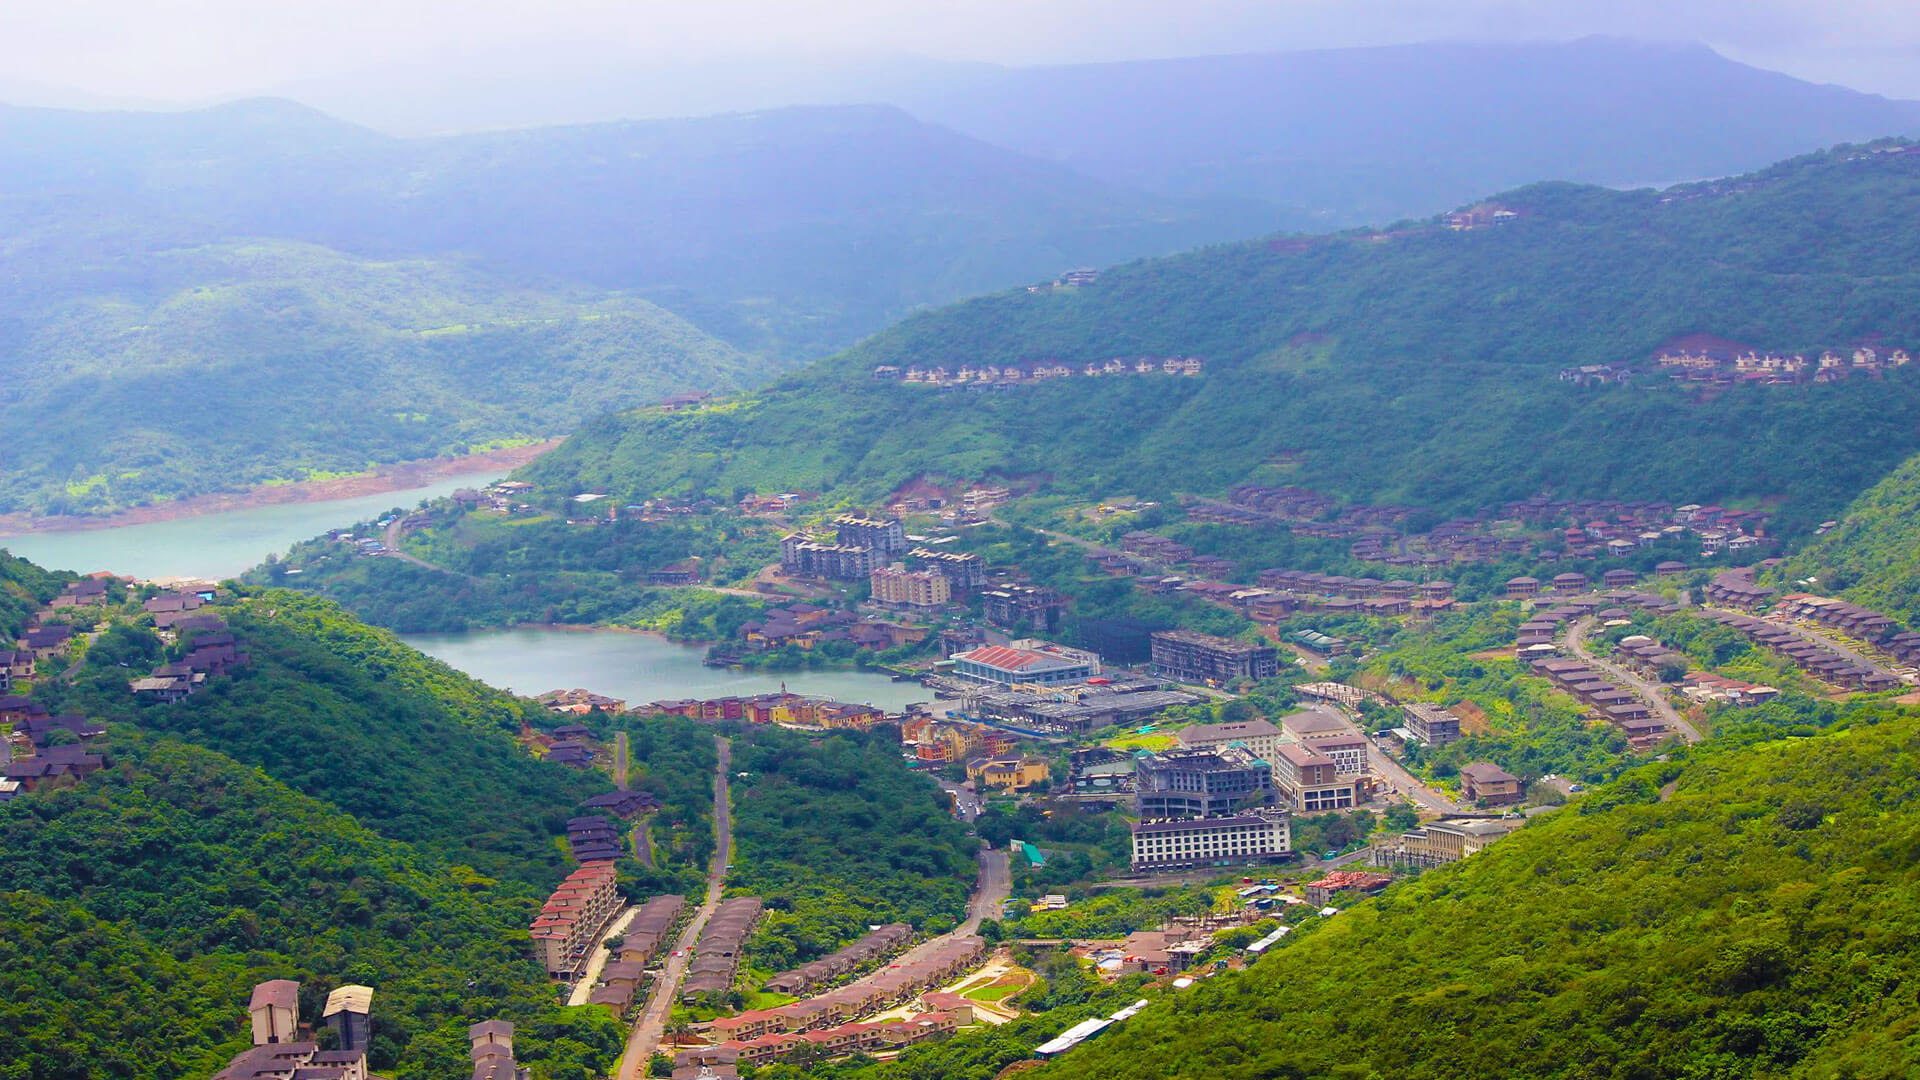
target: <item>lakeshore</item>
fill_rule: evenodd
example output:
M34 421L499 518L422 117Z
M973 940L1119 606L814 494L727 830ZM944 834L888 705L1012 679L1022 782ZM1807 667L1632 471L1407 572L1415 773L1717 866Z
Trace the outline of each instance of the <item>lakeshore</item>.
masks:
M560 438L473 454L391 463L359 474L322 480L260 485L236 492L218 492L131 508L108 515L44 516L20 513L0 515L0 544L24 536L102 531L279 506L331 503L435 487L447 481L498 476L534 461L560 444Z

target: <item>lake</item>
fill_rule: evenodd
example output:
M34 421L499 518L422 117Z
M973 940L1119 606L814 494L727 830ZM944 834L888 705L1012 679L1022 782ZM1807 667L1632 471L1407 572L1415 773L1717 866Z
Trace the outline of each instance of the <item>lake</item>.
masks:
M777 692L783 684L792 692L899 711L912 702L932 702L932 691L914 682L893 683L887 676L855 671L760 673L704 666L705 647L675 643L653 635L617 631L522 628L452 634L403 635L409 645L487 683L525 695L579 687L633 704L681 698L703 699Z
M463 487L478 487L499 478L501 471L447 478L425 487L329 501L274 505L96 530L0 536L0 547L45 567L86 573L101 570L142 579L178 577L224 580L260 563L268 553L282 554L296 542L376 516L396 506L410 508L427 499L441 497Z

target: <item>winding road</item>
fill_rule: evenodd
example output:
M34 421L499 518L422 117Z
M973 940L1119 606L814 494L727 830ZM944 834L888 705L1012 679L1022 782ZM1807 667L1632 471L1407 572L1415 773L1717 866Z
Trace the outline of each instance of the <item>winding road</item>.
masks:
M1592 615L1574 621L1570 626L1565 641L1566 647L1575 657L1600 669L1616 681L1630 688L1647 703L1666 724L1690 744L1700 742L1703 736L1670 705L1663 691L1639 676L1605 658L1594 654L1585 646L1585 634L1596 621Z
M655 980L640 1017L633 1028L615 1075L618 1080L640 1080L646 1073L653 1054L664 1035L668 1020L700 934L720 903L724 888L726 869L731 859L730 772L730 741L716 735L718 756L714 782L715 799L714 818L716 845L708 873L706 897L664 961L660 975Z

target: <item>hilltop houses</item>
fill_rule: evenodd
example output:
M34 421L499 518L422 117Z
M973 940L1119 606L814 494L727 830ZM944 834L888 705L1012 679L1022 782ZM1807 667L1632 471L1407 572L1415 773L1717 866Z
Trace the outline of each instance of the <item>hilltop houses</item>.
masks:
M1742 352L1728 347L1707 345L1696 349L1678 348L1664 350L1656 355L1653 362L1675 382L1719 384L1748 383L1775 385L1832 381L1861 373L1875 375L1910 364L1911 358L1904 349L1885 349L1862 345L1845 354L1829 350L1812 359L1804 354L1784 354L1747 349Z
M1077 363L1048 360L1025 361L1006 365L986 364L912 366L903 370L887 364L874 370L874 378L884 381L898 381L906 385L922 387L950 387L959 386L1011 388L1060 379L1164 375L1178 377L1198 377L1205 371L1205 360L1192 356L1115 358Z

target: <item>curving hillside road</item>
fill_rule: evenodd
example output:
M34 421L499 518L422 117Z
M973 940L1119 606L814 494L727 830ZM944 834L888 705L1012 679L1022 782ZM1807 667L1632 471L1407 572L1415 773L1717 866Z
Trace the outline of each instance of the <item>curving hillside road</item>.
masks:
M645 1075L654 1051L665 1034L666 1025L700 934L721 901L726 870L731 858L730 790L729 785L730 741L716 735L718 755L714 784L715 796L714 824L717 843L708 874L705 899L673 947L650 991L639 1019L633 1028L615 1074L618 1080L638 1080Z
M1595 617L1589 616L1574 621L1569 628L1565 643L1568 651L1578 658L1604 671L1612 678L1630 688L1646 702L1666 724L1690 744L1700 742L1704 737L1674 710L1660 689L1632 672L1590 652L1585 645L1584 637L1595 621Z

